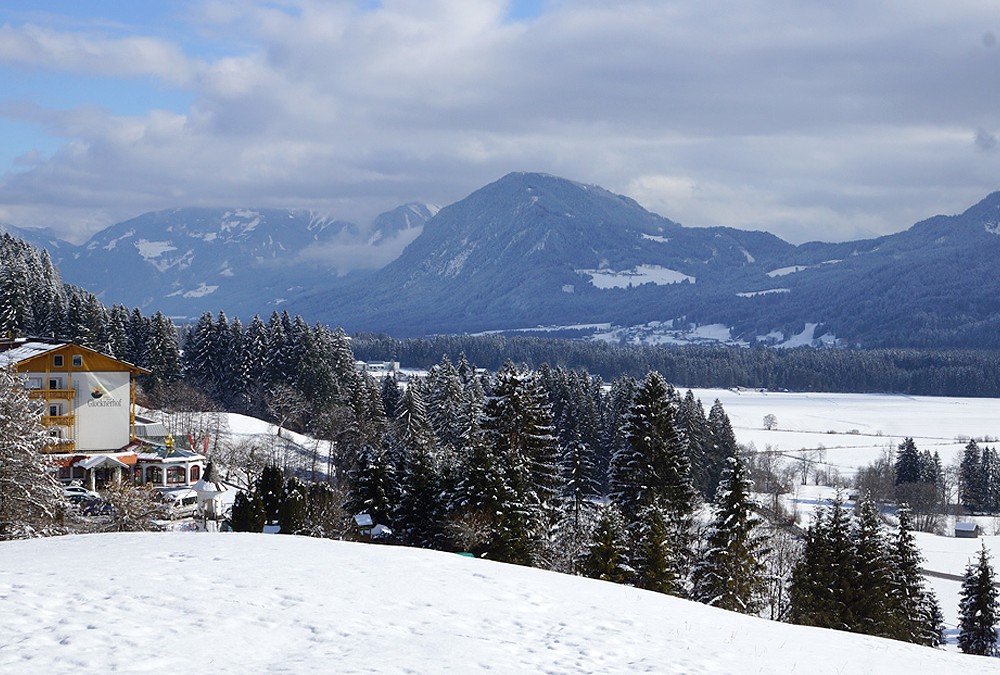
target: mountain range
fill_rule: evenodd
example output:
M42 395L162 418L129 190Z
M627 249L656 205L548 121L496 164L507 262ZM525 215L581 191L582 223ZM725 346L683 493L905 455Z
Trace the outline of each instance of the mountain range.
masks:
M282 309L353 331L380 331L400 336L439 333L532 331L626 342L677 342L720 341L740 344L877 346L1000 347L1000 289L995 262L1000 254L1000 193L993 193L960 215L931 217L898 234L853 242L792 245L771 234L724 227L690 228L648 211L631 199L598 187L538 173L512 173L445 208L411 203L382 215L366 228L300 211L245 209L179 209L146 214L103 230L80 247L16 231L34 244L47 246L64 279L98 294L101 299L188 319L217 309L242 316Z

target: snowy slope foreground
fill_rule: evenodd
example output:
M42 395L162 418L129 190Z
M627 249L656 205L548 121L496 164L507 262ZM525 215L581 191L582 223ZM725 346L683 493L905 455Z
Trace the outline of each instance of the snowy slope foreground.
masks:
M293 537L240 534L147 533L79 536L0 543L0 672L23 673L105 672L464 672L489 670L502 673L848 673L852 675L900 673L996 673L998 661L949 653L876 638L780 624L729 613L665 596L595 581L440 553Z

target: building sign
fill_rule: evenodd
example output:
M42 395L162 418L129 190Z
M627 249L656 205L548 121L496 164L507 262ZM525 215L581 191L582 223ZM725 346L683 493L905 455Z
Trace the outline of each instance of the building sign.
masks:
M130 384L128 372L80 372L74 374L74 383L76 390L76 412L78 419L77 432L77 450L113 450L126 446L130 439Z

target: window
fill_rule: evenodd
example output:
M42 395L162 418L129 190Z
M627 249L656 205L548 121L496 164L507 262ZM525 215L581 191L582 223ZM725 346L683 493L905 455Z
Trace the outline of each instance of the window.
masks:
M57 403L49 404L49 413L48 411L49 416L61 416L61 405Z
M42 387L42 377L28 377L28 388L34 390L40 390Z
M195 465L190 468L190 478L191 482L195 482L199 480L200 476L200 466Z
M82 367L83 363L82 362L82 355L72 355L72 363L73 367Z
M167 476L167 484L184 484L186 481L186 475L185 467L179 466L172 466L167 468L166 476Z
M62 378L50 378L49 383L49 389L62 389Z
M156 466L150 466L146 468L146 482L157 484L162 484L162 478L163 476L161 467Z
M62 354L58 354L53 356L53 363L54 367L64 367L64 358Z

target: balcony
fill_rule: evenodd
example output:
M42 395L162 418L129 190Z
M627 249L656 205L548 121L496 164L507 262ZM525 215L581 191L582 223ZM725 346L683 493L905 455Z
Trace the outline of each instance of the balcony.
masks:
M41 453L48 454L65 454L75 452L75 441L71 439L52 439L52 442L47 444L41 449Z
M76 389L33 389L29 391L30 398L48 400L59 399L71 401L75 399L76 393Z
M41 421L44 426L62 426L71 427L75 422L75 415L71 414L65 414L63 415L43 415Z

